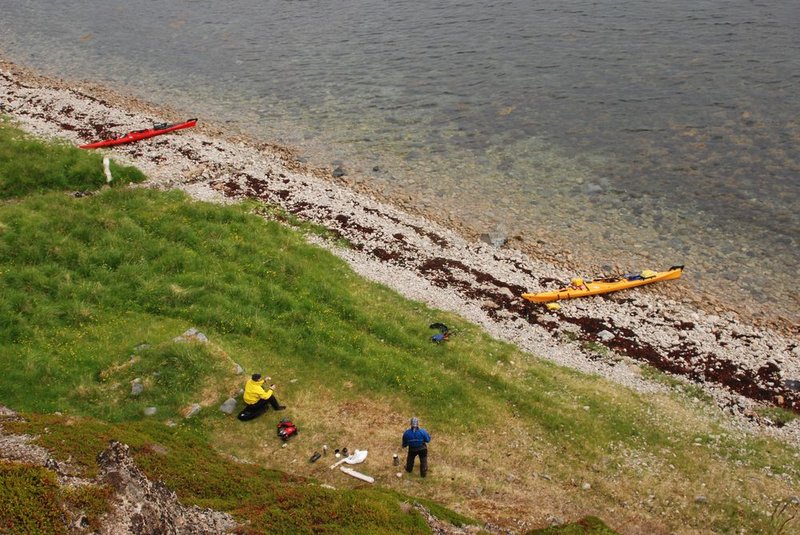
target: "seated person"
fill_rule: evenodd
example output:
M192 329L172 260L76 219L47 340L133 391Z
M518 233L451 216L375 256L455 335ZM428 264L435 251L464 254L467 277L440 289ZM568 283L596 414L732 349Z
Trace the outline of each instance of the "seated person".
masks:
M277 411L287 408L279 404L274 394L275 385L271 384L268 390L264 390L263 385L265 381L258 373L252 375L246 384L243 398L245 403L245 408L239 415L239 419L244 420L248 420L256 417L262 414L267 408L267 404L271 405L273 409Z

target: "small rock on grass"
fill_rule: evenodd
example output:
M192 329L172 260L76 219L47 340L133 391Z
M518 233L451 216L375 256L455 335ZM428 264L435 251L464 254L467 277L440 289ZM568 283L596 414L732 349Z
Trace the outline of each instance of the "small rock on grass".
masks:
M188 329L181 335L173 339L174 342L192 342L207 343L208 339L205 334L204 334L193 327Z
M200 404L194 403L189 408L184 410L184 417L188 419L196 415L200 412L202 408Z
M232 414L235 410L237 402L235 398L228 398L220 407L220 411L226 414Z

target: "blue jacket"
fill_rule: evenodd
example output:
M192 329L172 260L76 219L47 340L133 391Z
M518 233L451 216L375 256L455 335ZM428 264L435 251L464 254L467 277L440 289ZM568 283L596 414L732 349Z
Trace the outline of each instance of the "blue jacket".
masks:
M430 442L431 438L427 431L422 428L410 428L404 432L402 439L402 448L408 447L416 449L423 447L426 443Z

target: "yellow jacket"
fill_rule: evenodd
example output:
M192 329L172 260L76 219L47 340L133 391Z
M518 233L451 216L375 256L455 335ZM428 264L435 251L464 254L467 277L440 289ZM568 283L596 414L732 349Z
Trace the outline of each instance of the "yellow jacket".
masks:
M268 399L273 395L273 391L270 388L265 391L262 386L266 380L262 379L256 381L249 379L246 384L243 398L245 403L249 405L256 403L260 399Z

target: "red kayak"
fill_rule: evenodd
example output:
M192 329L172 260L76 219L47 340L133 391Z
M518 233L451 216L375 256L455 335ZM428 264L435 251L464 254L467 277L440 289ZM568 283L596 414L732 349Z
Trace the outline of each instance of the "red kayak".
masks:
M172 132L178 130L192 127L196 125L197 119L190 119L184 122L171 124L164 123L156 124L151 129L139 130L130 132L121 137L81 145L80 148L87 149L91 149L119 145L128 143Z

